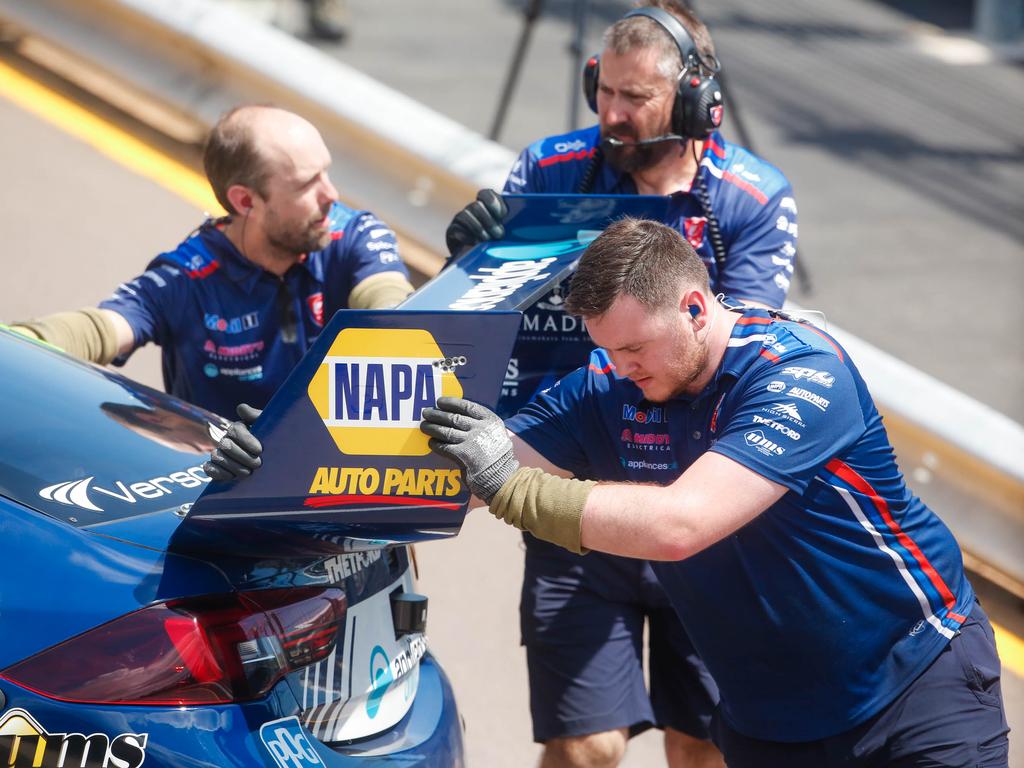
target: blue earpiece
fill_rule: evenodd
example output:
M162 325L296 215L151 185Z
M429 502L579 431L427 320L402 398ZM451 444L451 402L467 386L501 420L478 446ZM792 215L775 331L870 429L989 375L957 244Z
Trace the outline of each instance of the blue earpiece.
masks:
M699 305L689 305L688 307L689 313L692 318L695 318L700 315L701 311Z

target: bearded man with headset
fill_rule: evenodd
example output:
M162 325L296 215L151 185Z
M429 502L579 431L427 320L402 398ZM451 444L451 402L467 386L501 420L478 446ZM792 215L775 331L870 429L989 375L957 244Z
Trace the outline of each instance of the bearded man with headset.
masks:
M673 0L656 0L632 11L605 31L603 52L588 61L582 77L586 100L598 116L598 125L541 140L522 151L505 182L505 193L653 194L670 196L668 224L682 233L702 258L710 274L712 290L753 305L781 307L792 279L797 237L796 206L790 184L777 169L745 149L726 141L718 131L723 115L720 67L708 29L691 11ZM718 692L646 562L597 553L582 558L525 533L526 563L521 605L522 638L527 651L535 741L545 743L541 767L618 765L629 737L654 725L665 729L668 765L692 768L723 765L719 753L707 739ZM581 322L561 309L566 283L527 311L508 371L498 412L507 418L566 373L587 362L592 345ZM478 242L502 237L505 205L498 192L484 190L451 221L446 238L453 260ZM622 413L622 460L653 463L673 461L674 446L643 443L644 425L662 417L656 406ZM649 621L650 693L645 687L641 660L644 623Z

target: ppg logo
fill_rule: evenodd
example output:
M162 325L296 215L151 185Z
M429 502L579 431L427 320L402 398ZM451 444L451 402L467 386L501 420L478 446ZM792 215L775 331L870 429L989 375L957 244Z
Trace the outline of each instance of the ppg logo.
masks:
M454 372L455 366L439 366L436 362L454 359L445 355L429 332L419 329L387 329L347 328L339 333L309 384L307 392L313 404L340 451L350 455L420 456L429 454L428 439L418 428L424 408L433 406L439 396L462 396L463 390Z
M297 717L293 716L266 723L260 729L261 739L279 768L312 768L325 765L303 731Z

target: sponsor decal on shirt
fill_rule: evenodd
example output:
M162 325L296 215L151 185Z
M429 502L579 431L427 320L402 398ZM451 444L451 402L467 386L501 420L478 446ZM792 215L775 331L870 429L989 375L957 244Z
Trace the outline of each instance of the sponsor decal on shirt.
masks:
M111 737L106 734L58 733L46 731L27 710L13 707L0 718L0 765L10 768L79 768L83 766L95 766L99 768L138 768L145 762L148 733L124 733Z
M799 411L794 403L774 403L770 409L761 409L765 412L770 413L774 416L783 418L797 424L802 427L806 426Z
M777 393L782 392L787 386L783 381L776 380L769 383L766 388L768 392Z
M706 217L686 217L683 222L684 228L684 235L691 246L695 249L699 248L703 242L705 226L707 221Z
M752 418L753 423L767 426L782 434L782 435L795 441L801 439L801 434L789 427L773 419L761 416L755 414Z
M586 143L580 139L570 141L555 142L554 149L556 153L574 152L578 152L586 147Z
M817 370L804 367L791 366L781 370L781 375L790 376L797 380L807 379L810 383L819 385L826 388L831 388L835 380L833 375L827 372Z
M259 316L257 312L251 312L234 318L223 318L216 314L208 313L204 314L204 325L209 330L222 332L230 334L236 334L259 327Z
M776 221L776 229L783 231L795 238L798 237L798 225L796 222L792 222L784 215L780 215Z
M230 367L223 367L219 368L215 365L211 364L206 364L203 369L205 374L211 378L221 375L236 378L240 381L257 381L262 379L263 375L262 365L258 365L246 368Z
M313 321L317 326L322 327L324 323L324 300L322 291L311 295L306 298L306 303Z
M662 407L653 407L647 410L643 410L627 404L623 406L622 419L626 421L642 424L646 424L667 423L668 419Z
M829 400L821 396L800 387L793 387L787 393L787 395L807 401L822 411L826 411L830 404Z
M264 351L265 344L264 340L238 345L219 345L208 339L204 344L203 349L211 359L220 360L232 360L253 359Z
M645 432L636 432L631 429L627 428L622 430L620 437L621 442L630 448L647 451L671 451L671 436L665 433Z
M770 438L766 437L761 429L750 430L744 434L745 443L754 448L764 455L771 456L775 456L782 455L786 449L780 446Z
M642 459L638 460L628 459L620 456L620 462L623 467L628 469L661 471L668 470L678 470L678 465L676 461L665 463L649 462Z

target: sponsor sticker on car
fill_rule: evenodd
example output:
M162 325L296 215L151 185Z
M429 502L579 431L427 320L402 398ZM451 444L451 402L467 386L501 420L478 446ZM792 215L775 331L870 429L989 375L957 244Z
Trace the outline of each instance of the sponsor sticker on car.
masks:
M0 716L0 765L10 768L79 768L83 766L97 766L101 768L139 768L145 760L148 734L123 733L112 737L102 733L85 734L47 732L26 709L14 708Z
M430 333L419 329L346 328L339 333L309 384L307 394L341 453L357 455L422 456L429 454L428 437L418 429L423 409L434 406L439 396L461 397L464 391L453 371L465 359L447 359Z
M291 716L263 724L260 729L260 738L279 768L312 768L325 765L310 742L297 717Z

